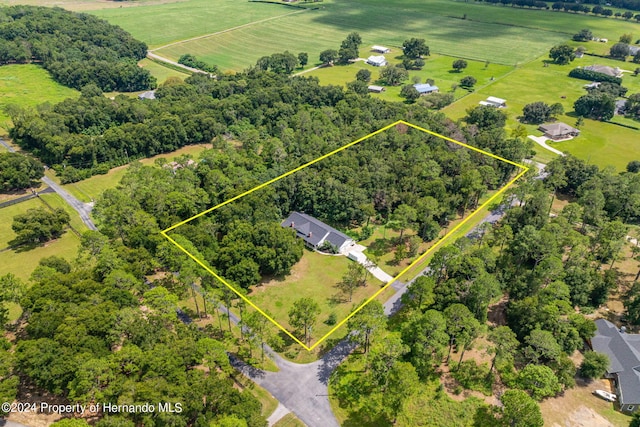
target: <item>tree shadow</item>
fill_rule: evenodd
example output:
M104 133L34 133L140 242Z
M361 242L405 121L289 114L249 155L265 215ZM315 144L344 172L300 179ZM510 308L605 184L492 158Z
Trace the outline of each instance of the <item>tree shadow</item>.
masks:
M374 241L368 246L367 251L378 257L382 256L387 253L390 252L393 246L393 243L392 239L383 238L379 238Z

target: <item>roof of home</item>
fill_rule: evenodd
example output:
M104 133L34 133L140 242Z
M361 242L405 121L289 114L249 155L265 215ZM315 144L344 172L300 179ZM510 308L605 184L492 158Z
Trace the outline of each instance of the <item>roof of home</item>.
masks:
M610 374L617 374L619 389L618 400L620 404L635 404L640 403L640 334L629 334L622 332L612 323L604 319L599 319L595 321L597 328L597 333L591 340L593 350L607 355L610 360L610 365L607 371Z
M613 67L601 65L590 65L592 66L587 66L583 69L595 72L596 72L614 77L620 76L622 73L621 69L617 67Z
M491 96L490 96L488 97L487 97L486 101L490 103L505 104L507 100L499 98Z
M538 129L547 134L555 136L560 136L565 135L571 133L579 133L579 130L572 127L562 122L558 122L554 123L540 125Z
M390 51L390 49L384 46L377 45L373 45L375 46L372 46L372 50L382 52L386 52Z
M635 55L639 50L640 52L640 46L629 46L629 49L630 55Z
M152 91L146 91L138 95L138 98L142 100L143 99L155 99L155 90L150 90Z
M384 56L380 55L380 56L373 55L368 57L367 62L374 63L384 63L386 62L386 58Z
M317 246L326 241L339 248L348 240L351 240L351 238L321 221L303 213L297 212L293 212L280 224L284 227L291 227L295 229L299 237L303 239L312 246Z
M426 84L415 84L413 85L419 93L428 93L440 90L437 86L428 84L424 83Z

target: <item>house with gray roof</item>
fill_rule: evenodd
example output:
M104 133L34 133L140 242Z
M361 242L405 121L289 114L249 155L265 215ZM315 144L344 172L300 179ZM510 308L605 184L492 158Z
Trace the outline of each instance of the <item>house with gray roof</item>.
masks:
M421 84L415 84L413 85L420 95L425 95L438 92L439 90L438 86L427 84L429 83L425 83Z
M570 139L579 135L580 131L562 122L553 123L540 125L538 129L543 132L545 137L555 141Z
M619 329L616 325L604 319L599 319L595 321L597 328L596 334L591 340L591 345L594 351L607 355L610 361L610 365L605 376L613 381L613 386L621 412L636 412L640 407L640 334L627 334L623 328Z
M601 65L592 65L590 66L585 66L584 69L587 70L607 75L608 76L621 78L624 72L618 67L613 67Z
M355 244L355 241L343 233L315 218L303 213L297 212L292 212L281 224L282 227L294 229L298 237L304 240L305 244L312 249L317 249L328 243L335 247L337 253L347 253L349 248Z

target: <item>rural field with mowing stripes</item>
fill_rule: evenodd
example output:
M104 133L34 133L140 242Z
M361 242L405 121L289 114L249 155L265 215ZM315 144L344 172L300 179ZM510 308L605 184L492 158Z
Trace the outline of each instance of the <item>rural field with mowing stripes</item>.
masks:
M139 6L134 12L130 8L102 9L89 12L120 26L129 32L136 38L147 43L151 49L170 43L203 35L210 34L269 18L304 11L302 9L270 4L231 0L190 0L161 4L155 4Z

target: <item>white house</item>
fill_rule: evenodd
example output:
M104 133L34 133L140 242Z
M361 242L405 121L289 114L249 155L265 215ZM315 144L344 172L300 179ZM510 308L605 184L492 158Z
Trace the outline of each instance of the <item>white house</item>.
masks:
M484 101L480 101L479 104L485 106L489 106L499 108L505 108L506 106L506 100L499 98L491 96L490 96Z
M385 57L381 55L379 56L372 55L367 59L366 63L370 65L381 67L387 65L387 61Z

